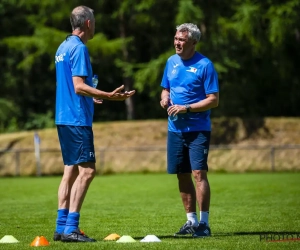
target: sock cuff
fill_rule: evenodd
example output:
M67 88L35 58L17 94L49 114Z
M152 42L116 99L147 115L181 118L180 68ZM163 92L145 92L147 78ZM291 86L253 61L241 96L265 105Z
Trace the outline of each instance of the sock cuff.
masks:
M69 209L59 209L57 210L58 214L63 215L68 215L69 213Z
M80 213L76 212L72 212L68 214L68 220L69 218L72 219L79 220L80 216Z

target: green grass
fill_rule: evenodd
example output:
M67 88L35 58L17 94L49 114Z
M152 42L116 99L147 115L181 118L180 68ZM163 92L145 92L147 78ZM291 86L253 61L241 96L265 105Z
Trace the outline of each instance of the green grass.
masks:
M14 244L0 244L0 249L31 249L30 244L36 236L45 236L51 244L46 249L153 249L203 249L300 249L300 241L288 242L272 242L260 241L260 234L276 232L300 232L300 173L271 173L221 174L214 173L209 175L212 192L210 215L210 223L212 231L212 237L204 239L180 238L172 238L173 233L187 220L182 206L178 191L176 177L172 175L162 174L134 174L103 176L97 176L92 183L81 212L81 218L80 227L90 236L96 238L99 242L82 244L54 242L52 238L55 225L57 202L57 190L61 177L21 178L0 178L0 238L6 235L12 235L21 242ZM105 237L112 233L131 236L138 241L134 243L121 243L102 241ZM159 243L141 243L139 240L152 233L163 241Z

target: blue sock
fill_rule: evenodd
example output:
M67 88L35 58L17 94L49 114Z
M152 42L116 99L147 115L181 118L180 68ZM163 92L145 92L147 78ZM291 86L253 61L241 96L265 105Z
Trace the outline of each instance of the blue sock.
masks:
M69 213L67 219L66 224L66 228L65 226L64 232L65 234L69 234L76 230L78 228L79 224L79 222L80 214L76 212L71 212L73 213Z
M63 233L66 225L67 218L69 211L69 209L58 209L57 212L56 228L56 232L59 233Z

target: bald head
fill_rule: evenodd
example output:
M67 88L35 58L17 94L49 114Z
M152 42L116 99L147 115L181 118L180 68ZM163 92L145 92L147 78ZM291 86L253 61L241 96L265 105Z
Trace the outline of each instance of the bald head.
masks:
M94 20L94 16L93 11L91 8L84 6L79 6L75 8L74 8L70 16L70 21L72 28L72 30L76 30L77 29L81 30L84 26L85 21L90 20Z

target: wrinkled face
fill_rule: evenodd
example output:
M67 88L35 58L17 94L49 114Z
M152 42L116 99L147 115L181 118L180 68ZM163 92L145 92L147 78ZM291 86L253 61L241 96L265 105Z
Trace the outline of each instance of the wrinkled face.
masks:
M177 54L183 59L185 59L185 60L190 58L194 55L195 47L196 42L192 40L189 40L187 31L177 31L174 37L174 45L176 53Z
M95 29L95 20L94 18L91 20L86 20L85 24L87 35L88 33L88 38L89 40L93 38L94 37Z

